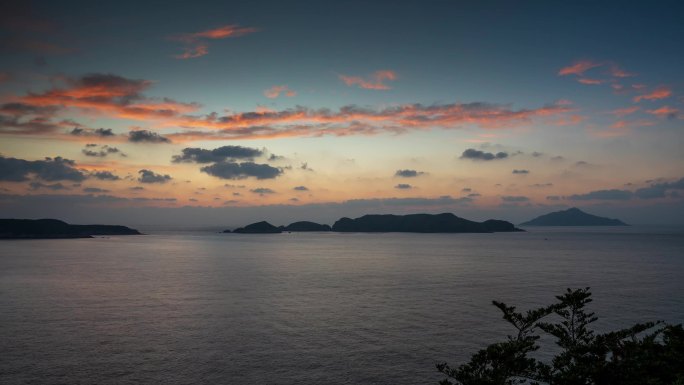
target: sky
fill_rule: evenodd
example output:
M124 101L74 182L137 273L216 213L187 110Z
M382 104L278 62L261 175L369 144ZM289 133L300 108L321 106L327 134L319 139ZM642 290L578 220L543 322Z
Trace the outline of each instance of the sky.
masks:
M638 224L684 224L684 25L680 19L684 6L680 2L430 1L239 1L177 1L141 2L113 1L3 2L0 6L0 211L3 217L30 218L54 217L76 223L158 224L231 227L266 219L278 225L304 219L330 223L341 217L377 213L449 212L473 220L496 218L518 223L548 212L573 207Z

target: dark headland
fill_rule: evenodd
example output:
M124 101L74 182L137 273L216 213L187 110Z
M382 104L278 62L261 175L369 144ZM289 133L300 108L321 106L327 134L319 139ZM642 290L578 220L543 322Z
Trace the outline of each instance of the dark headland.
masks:
M520 226L627 226L629 225L618 219L607 218L589 214L577 208L572 208L562 211L554 212L540 216L524 223L520 224Z
M125 226L113 225L75 225L54 219L40 219L36 220L26 219L0 219L0 239L49 239L72 238L90 238L96 235L142 235L137 230L129 228Z
M286 226L276 227L265 221L255 223L232 231L236 233L279 233L283 231L293 232L304 231L364 232L403 232L426 233L484 233L525 231L515 227L512 223L501 220L489 220L482 222L476 222L461 218L449 213L437 214L385 215L365 215L356 219L342 218L335 222L332 227L308 221L296 222ZM223 232L231 232L229 229Z

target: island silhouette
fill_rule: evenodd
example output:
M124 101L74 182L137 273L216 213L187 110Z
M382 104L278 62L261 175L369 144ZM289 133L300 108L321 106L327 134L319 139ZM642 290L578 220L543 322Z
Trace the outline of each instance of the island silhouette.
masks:
M554 212L537 217L529 221L520 224L520 226L630 226L618 219L605 218L587 213L577 208L574 207L566 210Z
M57 219L0 219L0 239L36 239L85 238L91 238L97 235L142 235L139 231L125 226L115 225L73 225Z
M507 221L491 219L483 222L478 222L461 218L451 213L443 213L441 214L420 214L398 215L387 214L381 215L366 215L353 219L345 217L338 220L331 226L308 221L295 222L287 226L277 227L265 221L256 222L246 226L238 228L232 231L228 230L222 232L227 233L258 234L268 234L286 232L318 231L323 232L331 231L336 232L402 232L425 233L483 233L523 231Z

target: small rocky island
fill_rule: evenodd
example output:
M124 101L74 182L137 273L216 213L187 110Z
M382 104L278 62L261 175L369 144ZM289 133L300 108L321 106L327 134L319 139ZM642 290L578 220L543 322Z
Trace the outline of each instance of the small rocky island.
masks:
M520 224L520 226L630 226L618 219L607 218L589 214L577 208L571 208L566 210L554 212L540 216L524 223Z
M237 229L231 232L236 233L262 234L269 233L316 231L317 232L403 232L426 233L484 233L525 231L515 227L511 222L491 219L483 222L476 222L461 218L449 213L437 214L385 215L365 215L357 219L342 218L335 222L333 226L306 221L295 222L287 226L276 227L265 221L255 223ZM230 233L230 229L223 232Z
M139 231L124 226L114 225L75 225L54 219L40 219L36 220L26 219L0 219L0 239L52 239L75 238L92 238L93 236L112 235L142 235Z

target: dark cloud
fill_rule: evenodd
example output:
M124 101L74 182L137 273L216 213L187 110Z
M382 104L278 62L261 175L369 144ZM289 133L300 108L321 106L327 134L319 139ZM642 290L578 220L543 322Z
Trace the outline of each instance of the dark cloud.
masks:
M501 197L502 201L510 203L517 202L527 202L531 200L527 197L523 196L503 196Z
M80 127L74 127L69 133L75 136L87 136L106 137L110 137L115 135L111 129L107 129L103 128L92 129Z
M139 143L143 142L156 143L169 143L172 141L167 138L160 135L158 133L147 130L135 130L129 132L128 137L129 142Z
M142 183L165 183L173 178L171 176L167 175L158 174L150 170L142 169L137 172L141 175L137 180Z
M396 189L412 189L413 187L409 184L398 184L393 187Z
M512 169L512 174L529 174L530 172L529 170L523 169L514 169L513 171Z
M531 155L534 157L540 157L544 155L543 153L535 151L536 152L532 152Z
M269 188L254 188L256 189L251 189L250 192L261 195L269 194L273 194L277 193L273 190Z
M113 180L118 180L122 179L118 176L109 171L98 171L90 173L90 176L100 180L108 180L115 181Z
M509 154L505 152L500 152L496 153L485 152L471 148L464 151L461 156L461 159L468 159L475 160L488 161L508 158Z
M415 177L425 174L424 172L409 169L406 169L402 170L397 170L395 173L395 177L406 177L404 178Z
M92 187L85 187L87 188L83 188L83 192L90 193L103 193L110 192L110 190Z
M539 183L535 184L529 185L529 187L536 188L544 188L551 187L554 185L551 183L544 183L540 184Z
M61 183L49 184L45 184L38 182L31 182L29 185L31 190L46 189L52 190L54 191L65 190L69 190L69 188L68 188Z
M144 187L140 186L136 186L129 188L129 190L136 191L140 191L144 190Z
M232 162L219 162L208 166L202 167L200 170L210 175L223 179L242 179L250 177L254 177L257 179L272 179L282 174L282 170L266 164L258 164L251 162L238 163Z
M280 156L273 154L271 154L268 159L268 161L276 161L285 159L285 157L284 156Z
M565 197L565 199L572 200L628 200L632 198L633 194L632 192L627 190L610 189L608 190L602 190L592 191L588 193L584 194L575 194Z
M648 187L637 189L634 193L635 196L642 199L647 199L662 198L666 197L666 192L669 190L680 190L684 189L684 178L672 182L656 183L652 184Z
M473 190L470 188L464 188L460 191L465 192L470 192Z
M94 149L98 146L94 144L86 144L86 148L82 149L82 153L87 156L92 157L105 157L111 154L118 154L124 157L127 156L117 148L106 145L103 146L98 149Z
M82 171L77 169L74 161L60 157L51 158L47 157L43 160L31 161L20 159L0 156L0 181L25 181L29 179L29 175L32 175L39 179L47 181L58 181L62 180L79 181L86 179L86 175Z
M293 188L293 190L300 191L309 191L309 189L305 186L297 186Z
M171 162L177 163L184 162L207 163L211 163L222 162L228 160L234 160L241 159L250 160L256 157L263 155L263 151L258 149L240 146L224 146L212 150L208 150L199 148L186 148L182 150L182 155L174 155Z
M562 199L562 197L560 196L547 196L546 199L552 201L558 201Z

